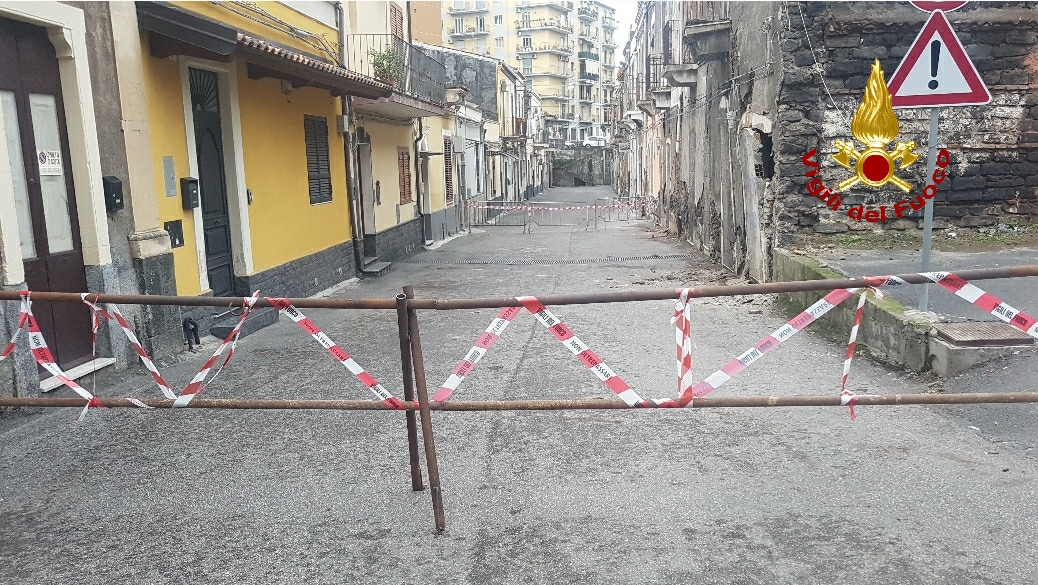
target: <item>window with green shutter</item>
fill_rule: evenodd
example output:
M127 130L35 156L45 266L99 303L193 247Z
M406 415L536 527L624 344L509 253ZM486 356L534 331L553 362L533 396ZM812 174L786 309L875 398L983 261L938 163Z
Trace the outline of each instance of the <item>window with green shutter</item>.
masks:
M304 116L304 126L310 205L330 202L332 198L332 190L330 172L330 161L328 145L328 128L327 117Z

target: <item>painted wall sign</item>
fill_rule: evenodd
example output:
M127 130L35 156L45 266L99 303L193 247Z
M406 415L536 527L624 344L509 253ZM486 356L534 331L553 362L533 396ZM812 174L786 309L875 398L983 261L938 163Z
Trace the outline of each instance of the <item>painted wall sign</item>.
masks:
M51 151L38 151L37 155L39 166L39 175L46 176L63 175L61 160L60 151Z
M958 106L988 104L991 100L991 95L942 11L936 10L931 15L894 73L889 84L893 108L903 108Z

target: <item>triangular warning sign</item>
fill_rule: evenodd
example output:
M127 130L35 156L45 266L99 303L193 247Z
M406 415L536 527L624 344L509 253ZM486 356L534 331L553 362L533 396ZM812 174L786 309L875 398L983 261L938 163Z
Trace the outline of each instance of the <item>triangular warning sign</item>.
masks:
M942 11L935 10L925 24L891 78L888 87L893 108L934 107L973 105L990 103L991 96Z

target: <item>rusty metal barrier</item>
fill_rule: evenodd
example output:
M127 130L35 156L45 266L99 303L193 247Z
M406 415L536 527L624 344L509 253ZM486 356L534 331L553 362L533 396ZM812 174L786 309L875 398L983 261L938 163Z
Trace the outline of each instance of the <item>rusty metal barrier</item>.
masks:
M424 490L419 455L417 419L421 420L423 443L436 530L441 533L446 526L431 414L433 410L444 412L577 410L611 409L637 411L619 399L591 399L434 402L429 396L417 314L418 310L450 310L523 306L516 298L434 299L415 299L412 286L407 286L395 299L287 299L297 308L307 308L393 310L397 311L411 484L414 491ZM191 402L186 408L218 409L396 411L379 400L233 399L200 399ZM1038 391L1006 393L860 395L856 404L865 406L934 405L996 403L1007 404L1038 403ZM698 298L833 290L865 287L871 284L864 279L841 279L695 287L688 298ZM689 408L820 407L846 406L839 395L822 396L698 397ZM666 288L638 291L557 295L537 297L545 305L594 304L678 299L680 289ZM245 305L243 297L193 297L95 294L90 292L87 297L92 303L230 307ZM0 397L0 407L84 408L88 400L82 398ZM967 281L1038 276L1038 265L960 271L954 274ZM32 292L34 301L82 303L81 293ZM109 408L138 407L119 397L96 397L98 404ZM173 408L174 400L145 399L138 402L154 408ZM925 284L932 281L915 273L896 276L910 284ZM21 300L19 291L0 291L0 300ZM254 306L268 307L273 305L261 298Z

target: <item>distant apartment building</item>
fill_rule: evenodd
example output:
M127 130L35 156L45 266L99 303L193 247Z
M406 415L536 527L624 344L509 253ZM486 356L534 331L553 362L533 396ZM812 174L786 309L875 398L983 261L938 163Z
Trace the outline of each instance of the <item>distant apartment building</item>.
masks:
M614 37L616 26L614 9L601 2L552 0L460 1L441 2L441 20L434 22L430 18L415 20L415 38L430 38L439 25L439 44L452 49L494 57L511 64L526 77L528 88L541 98L545 134L542 140L557 148L580 143L591 137L608 137L610 128L610 104L615 90L616 44ZM418 1L413 8L428 16L431 3Z

